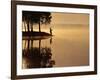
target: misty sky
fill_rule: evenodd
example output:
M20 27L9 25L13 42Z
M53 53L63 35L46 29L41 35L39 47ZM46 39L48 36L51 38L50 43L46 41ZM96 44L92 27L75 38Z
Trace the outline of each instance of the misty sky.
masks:
M51 25L52 24L87 24L85 25L89 24L89 15L88 14L84 14L76 13L78 14L72 13L51 13L52 17Z
M55 12L51 12L51 16L52 16L50 25L41 25L41 30L47 32L48 32L50 27L55 28L53 29L57 29L60 28L61 30L62 26L57 26L58 27L54 26L58 24L59 25L59 24L62 25L63 24L67 26L64 27L63 25L63 28L69 27L66 25L73 25L71 24L80 25L89 25L89 14L75 13L65 13ZM33 26L37 26L37 27L34 27L34 30L37 31L38 31L38 27L38 23L37 25L33 25ZM23 29L24 31L24 26ZM74 25L74 27L75 27L75 26Z

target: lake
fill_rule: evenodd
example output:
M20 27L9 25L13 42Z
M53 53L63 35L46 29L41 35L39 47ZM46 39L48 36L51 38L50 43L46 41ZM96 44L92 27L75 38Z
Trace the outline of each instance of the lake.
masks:
M23 53L21 54L23 55L22 62L22 66L23 64L22 68L39 68L56 67L60 67L77 66L84 66L89 65L89 25L69 24L70 25L62 24L55 24L57 25L52 25L53 27L52 26L53 32L52 30L53 36L45 39L39 39L35 40L34 37L30 39L31 38L27 39L23 39L22 42ZM47 32L49 31L49 28L42 27L41 30Z

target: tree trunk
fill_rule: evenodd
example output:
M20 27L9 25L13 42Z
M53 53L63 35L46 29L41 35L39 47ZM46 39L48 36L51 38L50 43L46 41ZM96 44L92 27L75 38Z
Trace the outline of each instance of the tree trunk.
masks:
M25 21L24 19L24 27L26 33L26 28Z
M31 32L33 32L33 24L31 24Z
M29 28L29 22L28 20L27 25L28 33L30 31Z
M40 24L40 20L39 23L39 32L41 32Z

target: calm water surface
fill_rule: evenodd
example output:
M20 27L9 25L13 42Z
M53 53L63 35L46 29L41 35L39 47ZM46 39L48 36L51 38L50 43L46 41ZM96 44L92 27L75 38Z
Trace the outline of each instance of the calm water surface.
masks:
M23 64L22 68L37 68L54 67L60 67L77 66L84 66L89 65L89 29L88 25L55 25L53 28L53 35L55 36L50 37L45 38L47 39L39 39L35 40L33 36L33 38L23 39L22 43L23 51L23 57L22 64Z

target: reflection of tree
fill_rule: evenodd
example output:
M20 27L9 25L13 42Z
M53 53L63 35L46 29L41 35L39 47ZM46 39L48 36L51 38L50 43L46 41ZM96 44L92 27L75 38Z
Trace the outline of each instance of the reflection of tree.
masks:
M49 12L40 12L26 11L22 11L22 19L24 23L24 27L26 31L26 27L27 25L27 27L28 33L30 30L30 28L32 32L33 30L33 24L38 24L39 26L39 32L41 32L40 25L43 24L47 24L51 22L51 13ZM25 22L26 24L26 25L25 27Z
M51 48L49 47L41 47L41 40L39 40L39 47L34 47L33 45L35 40L27 40L26 42L28 43L27 48L23 50L23 58L26 60L26 64L24 65L27 65L26 68L42 68L49 67L53 67L53 66L55 63L54 59L53 61L52 59L52 55Z

